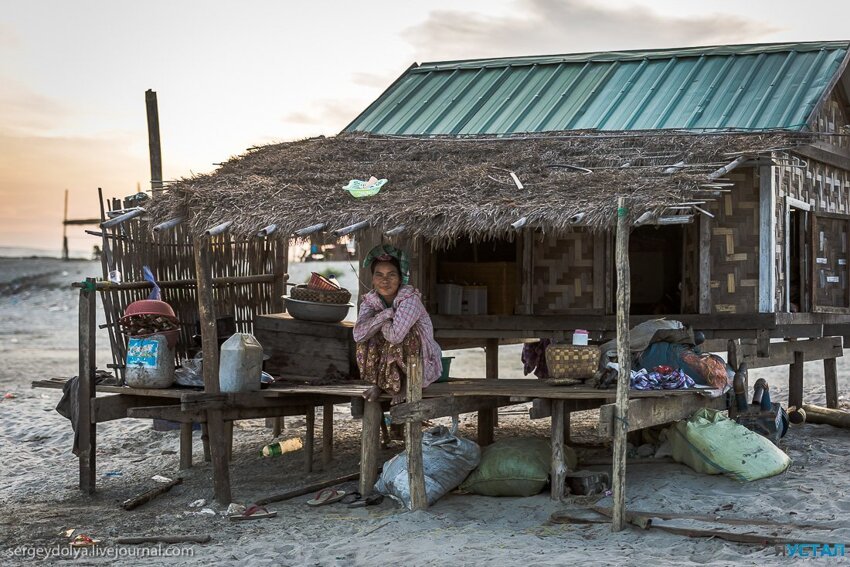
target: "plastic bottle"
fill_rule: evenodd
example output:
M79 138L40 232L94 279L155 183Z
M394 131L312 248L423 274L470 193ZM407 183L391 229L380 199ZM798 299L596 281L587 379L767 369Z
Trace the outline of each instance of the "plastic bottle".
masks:
M260 389L262 368L263 350L260 344L252 334L236 333L223 343L221 349L219 375L220 391L225 393L257 391Z
M265 457L280 456L284 451L284 441L280 441L264 446L260 452L261 456Z

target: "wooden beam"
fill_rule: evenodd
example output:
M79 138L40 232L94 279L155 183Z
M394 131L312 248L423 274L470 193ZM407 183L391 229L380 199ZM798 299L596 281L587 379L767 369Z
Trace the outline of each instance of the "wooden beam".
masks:
M377 401L364 401L361 434L361 449L360 482L359 491L365 497L373 492L378 470L378 459L380 448L380 426L382 419L381 403Z
M824 375L825 385L826 407L832 409L836 409L839 407L838 400L838 392L837 369L836 358L824 358Z
M497 416L497 410L493 409L483 409L478 411L478 442L482 447L493 443ZM485 380L498 380L498 353L499 343L497 339L487 339L485 350L485 365L486 369Z
M726 408L725 396L712 398L695 394L691 396L672 398L652 398L632 399L629 403L629 415L627 431L635 431L688 418L699 409L706 407L721 410ZM616 427L614 418L616 409L614 404L606 404L601 406L597 432L600 437L609 438L613 436Z
M361 221L345 227L337 229L332 231L332 235L338 237L344 236L354 232L360 230L367 228L371 225L369 221Z
M551 471L550 475L551 499L559 502L563 497L567 472L564 444L564 421L565 413L563 400L552 400L551 432Z
M180 423L180 469L183 470L188 469L192 467L193 423Z
M410 496L410 510L414 511L428 508L425 486L425 478L422 445L422 422L407 422L404 426ZM421 402L423 382L423 362L421 356L417 354L408 358L408 368L406 384L406 400L411 403Z
M326 225L325 223L318 223L301 229L296 230L293 234L297 237L304 237L321 231L325 229Z
M310 406L306 408L306 416L305 420L306 424L305 431L304 451L305 463L305 473L310 474L313 470L313 458L315 439L315 406Z
M803 405L803 379L804 363L805 357L804 352L798 351L793 352L794 361L789 368L789 383L788 406L794 406L798 408Z
M80 484L81 490L90 494L94 494L96 487L96 427L93 417L93 400L95 396L96 340L96 293L94 289L95 278L86 278L87 287L80 290L79 309L79 360L78 405L76 432L78 436L78 449Z
M792 153L797 154L805 158L817 161L844 170L850 170L850 158L846 157L844 149L824 142L817 142L810 145L797 147L793 148Z
M219 394L219 355L215 307L212 294L212 277L211 254L208 237L195 237L193 241L197 282L197 293L204 362L203 366L204 392L210 394ZM207 413L207 427L213 470L214 489L215 497L219 504L228 505L231 501L231 490L229 464L227 456L227 439L221 409L209 409Z
M164 398L145 396L136 396L128 394L115 394L117 395L103 396L92 399L92 417L93 423L100 423L114 420L128 418L128 409L133 408L149 406L163 406ZM174 403L174 407L179 408L179 404Z
M772 168L768 166L761 166L759 171L759 313L770 313L776 311L775 305L776 287L776 194L773 179Z
M737 363L746 362L750 369L795 364L795 352L801 352L805 362L827 359L834 359L843 355L843 337L825 337L800 341L770 342L770 352L768 357L759 357L757 340L749 339L737 339L729 341L731 355Z
M163 189L161 148L157 96L155 91L148 89L145 93L146 111L148 131L151 180L150 181L153 198L157 198Z
M322 424L322 462L323 470L327 472L333 460L334 430L334 407L333 403L323 403Z
M469 396L445 396L447 397L429 398L416 402L407 402L390 407L390 413L393 423L420 422L441 417L452 416L467 413L486 410L492 410L499 407L514 405L521 402L512 402L509 397Z
M614 418L617 423L613 437L613 506L612 531L621 531L626 524L625 507L626 452L627 441L626 437L628 424L631 357L629 335L630 288L629 241L628 209L624 198L620 197L618 201L615 258L617 277L617 307L616 311L617 329L617 354L619 367Z

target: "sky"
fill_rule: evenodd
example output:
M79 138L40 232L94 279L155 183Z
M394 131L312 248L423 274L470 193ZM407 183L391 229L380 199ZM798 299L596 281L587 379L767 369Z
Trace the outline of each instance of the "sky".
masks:
M654 0L316 0L148 0L140 3L127 0L32 0L28 2L0 1L0 122L0 256L4 247L25 247L60 253L64 191L70 191L69 218L89 218L98 216L97 187L108 197L121 197L150 187L145 90L157 91L164 179L176 179L216 169L215 165L256 145L338 133L414 62L725 44L849 39L850 3L816 0L803 3L784 0L715 0L711 2ZM68 231L71 250L85 251L98 241L74 226Z

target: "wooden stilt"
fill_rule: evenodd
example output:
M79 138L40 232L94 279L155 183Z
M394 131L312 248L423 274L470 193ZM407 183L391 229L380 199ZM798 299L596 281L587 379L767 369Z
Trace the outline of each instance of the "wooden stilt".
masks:
M96 342L96 295L94 278L86 278L86 286L80 290L79 315L79 370L78 393L78 411L76 429L78 440L78 453L81 490L90 494L94 493L96 488L96 426L91 418L93 409L92 400L95 396Z
M211 455L210 448L208 427L205 421L201 426L202 433L201 437L203 449L204 459L205 462L211 462Z
M224 426L226 445L226 453L228 462L232 461L233 445L233 434L234 422L231 420L224 422Z
M624 198L620 197L618 201L615 261L617 276L616 311L617 353L619 366L613 432L613 506L612 531L621 531L627 522L625 507L626 453L628 423L628 401L630 381L631 361L629 329L630 294L629 235L628 212Z
M551 499L558 501L563 498L567 471L565 459L564 440L564 400L552 400L551 433L552 456L551 465Z
M565 410L564 414L563 425L563 432L564 444L569 445L571 441L570 438L570 432L571 412L566 410Z
M334 430L334 405L330 403L324 403L323 408L322 439L322 462L323 470L327 471L333 460Z
M421 422L414 421L405 423L405 443L408 461L408 474L411 500L410 505L410 510L419 510L428 508L425 486L424 466L422 448L422 427ZM406 402L411 403L419 402L422 398L423 368L421 356L413 355L408 360Z
M803 379L804 361L805 357L804 352L794 351L794 361L789 367L789 391L788 406L802 407L803 402Z
M305 472L310 474L313 470L313 462L315 426L315 407L311 404L305 408L306 426L304 446L305 466Z
M482 447L493 443L494 437L494 430L497 424L497 409L487 409L478 411L478 442ZM485 350L485 379L492 380L498 379L498 349L499 343L498 339L487 339Z
M218 373L219 369L219 360L216 317L212 293L212 272L208 237L194 237L194 249L200 324L204 357L203 372L205 393L219 393ZM216 500L219 504L228 505L231 501L231 490L225 426L221 409L207 409L207 426L213 471L214 491Z
M180 470L188 469L192 467L192 449L193 441L192 437L193 429L193 423L191 422L180 424Z
M378 459L380 448L380 426L382 419L382 414L380 402L365 401L363 410L362 423L360 481L359 491L364 497L372 492L377 477Z
M824 358L824 377L825 383L826 405L827 408L836 409L838 408L838 394L837 371L837 362L835 358Z
M277 437L281 434L283 422L283 417L278 416L278 417L271 418L273 421L273 437Z

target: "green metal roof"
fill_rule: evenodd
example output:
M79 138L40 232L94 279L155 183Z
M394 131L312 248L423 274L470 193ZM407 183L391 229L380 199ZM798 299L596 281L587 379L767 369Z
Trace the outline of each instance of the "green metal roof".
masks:
M762 44L642 51L631 51L428 63L411 67L344 130L393 135L462 135L540 132L579 129L621 130L672 129L803 129L816 105L837 81L845 65L850 41L777 44Z

